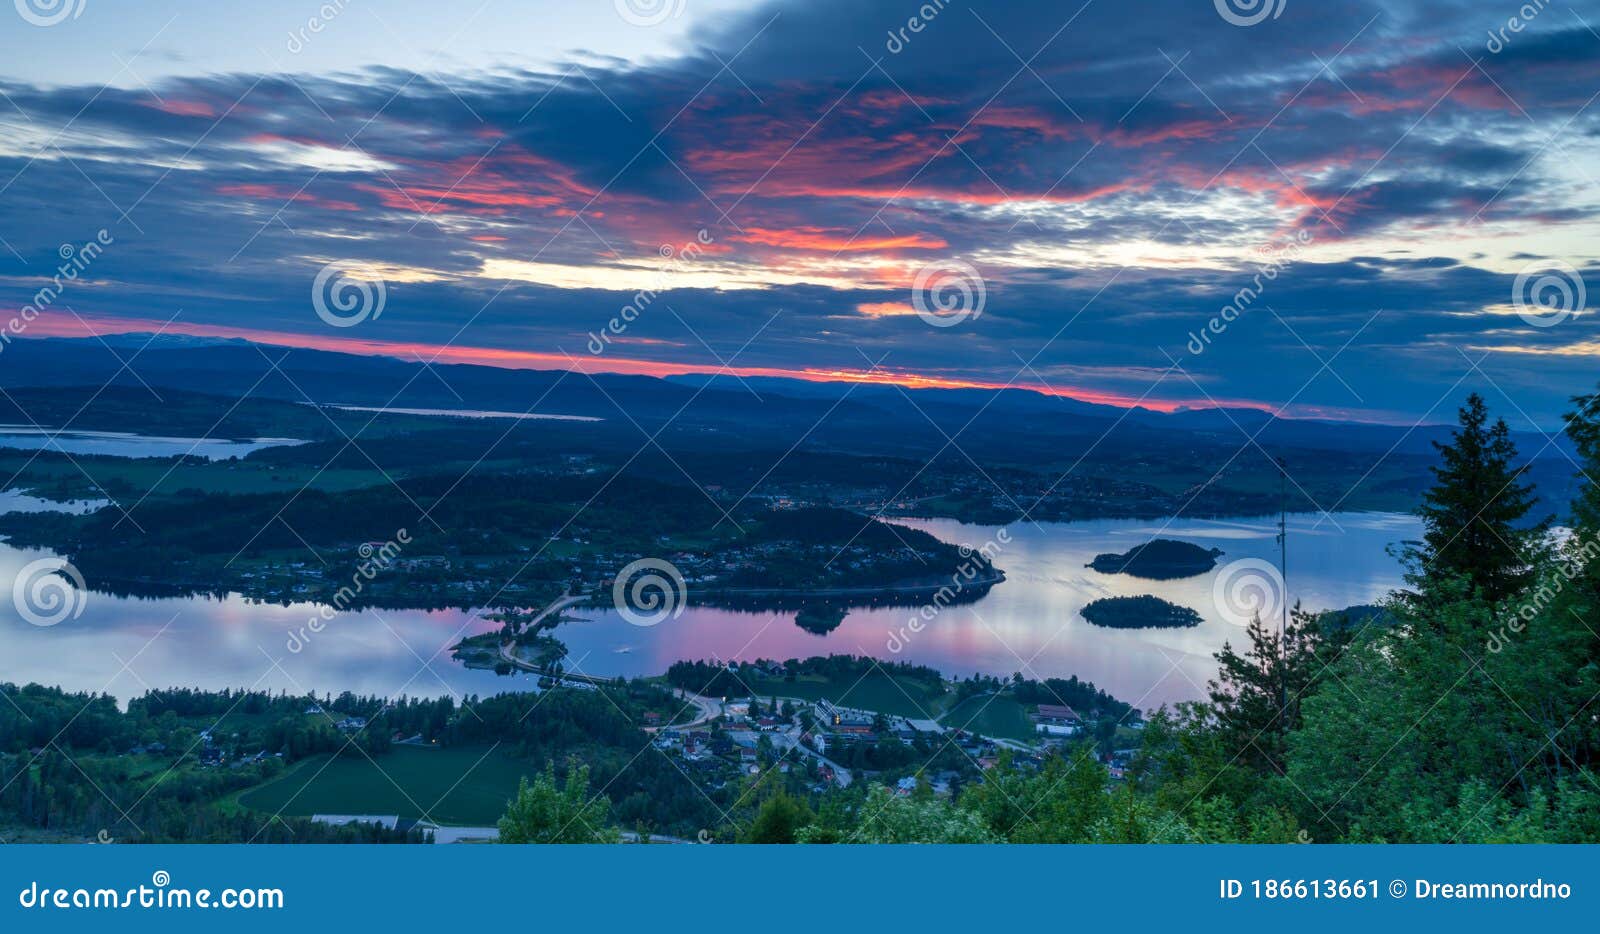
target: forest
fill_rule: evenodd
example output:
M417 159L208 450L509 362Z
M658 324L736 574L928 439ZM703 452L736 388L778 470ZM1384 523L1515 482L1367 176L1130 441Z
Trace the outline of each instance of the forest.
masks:
M480 698L293 697L255 692L151 691L120 709L114 699L33 685L0 687L0 833L75 839L106 833L128 841L418 842L422 835L367 826L337 828L238 808L234 796L313 756L382 758L399 742L447 746L493 743L515 756L526 775L499 826L504 841L600 842L662 834L759 843L1600 842L1600 784L1596 780L1600 687L1600 483L1599 393L1577 398L1563 428L1574 448L1578 493L1565 515L1543 515L1508 428L1476 394L1466 401L1451 439L1442 443L1422 505L1423 537L1406 545L1407 585L1381 605L1338 614L1295 609L1281 632L1277 620L1254 620L1240 645L1225 645L1205 698L1145 715L1078 678L1036 681L979 674L956 682L927 667L844 656L729 666L721 662L678 662L664 678ZM1021 702L1072 705L1094 726L1047 755L1004 754L980 767L951 742L888 743L849 755L869 779L838 788L763 737L754 768L697 761L691 774L666 755L649 755L645 720L669 724L687 713L669 687L761 699L798 680L849 684L868 675L960 701L1006 693ZM1111 749L1130 723L1140 727L1135 748ZM732 749L718 724L711 724L712 751Z

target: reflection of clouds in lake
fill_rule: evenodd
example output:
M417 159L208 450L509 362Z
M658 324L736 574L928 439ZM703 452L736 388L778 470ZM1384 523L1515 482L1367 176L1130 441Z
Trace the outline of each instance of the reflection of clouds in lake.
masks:
M136 600L97 594L81 617L44 631L21 621L5 606L0 617L0 658L7 659L6 679L58 684L71 690L108 690L124 701L151 686L239 687L427 696L531 690L536 678L465 669L449 650L463 637L492 630L497 624L461 610L362 611L338 614L307 650L291 657L281 649L285 627L301 625L318 607L303 602L283 607L238 598ZM1146 706L1198 697L1215 670L1212 653L1240 633L1213 611L1211 595L1215 571L1178 581L1147 581L1093 571L1084 567L1097 553L1125 550L1161 526L1147 521L1018 524L999 564L1009 577L974 604L948 606L894 659L929 665L951 675L986 674L1085 678L1123 699ZM906 624L916 607L853 609L833 632L821 637L796 626L793 613L712 609L691 604L672 625L640 630L608 608L589 611L590 619L561 626L559 636L588 675L656 675L677 659L755 660L853 652L884 657L885 635ZM1404 516L1339 514L1340 533L1327 524L1315 535L1301 533L1316 517L1291 517L1289 593L1310 608L1337 608L1372 601L1401 584L1400 567L1384 546L1420 534L1418 520ZM1091 626L1080 618L1082 606L1099 597L1147 593L1196 610L1205 619L1200 626L1179 630L1117 630ZM1276 561L1275 524L1256 520L1212 521L1174 521L1161 535L1183 541L1219 534L1239 536L1223 546L1230 560L1247 557ZM944 520L896 520L949 541L985 541L996 529ZM0 546L0 573L10 573L46 552ZM117 657L133 660L132 673L120 673ZM263 647L284 666L273 670Z

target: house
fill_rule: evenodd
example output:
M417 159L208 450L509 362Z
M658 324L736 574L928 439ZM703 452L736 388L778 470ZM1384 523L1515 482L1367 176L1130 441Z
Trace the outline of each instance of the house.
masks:
M347 717L336 722L336 728L344 732L357 732L366 728L367 722L366 718L356 717Z
M372 824L392 830L396 829L400 822L398 815L355 815L333 814L315 814L311 816L312 821L336 827L340 827L355 824Z
M1081 719L1072 708L1062 705L1040 704L1034 717L1038 732L1050 735L1063 736L1073 736L1082 729L1083 724Z
M1036 721L1067 725L1074 725L1081 724L1081 719L1071 707L1063 705L1040 704L1037 709Z
M896 788L895 792L898 796L905 797L910 796L916 789L918 780L914 777L906 777L900 779L896 784Z

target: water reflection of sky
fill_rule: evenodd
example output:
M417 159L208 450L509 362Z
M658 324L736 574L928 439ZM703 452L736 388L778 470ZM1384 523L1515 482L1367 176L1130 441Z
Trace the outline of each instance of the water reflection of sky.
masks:
M1223 563L1242 558L1277 559L1275 522L1253 520L1110 521L1013 525L996 561L1009 578L974 605L946 607L918 633L906 631L916 608L853 610L836 631L821 637L796 627L793 612L749 613L690 606L681 616L646 629L632 625L613 611L586 611L557 633L571 648L571 668L595 675L654 675L681 658L751 659L853 653L925 663L951 675L1023 673L1031 677L1078 675L1142 707L1197 697L1214 670L1211 653L1242 631L1216 611L1211 594L1216 572L1180 581L1144 581L1085 568L1097 552L1125 550L1160 534L1224 549ZM89 593L82 616L45 629L30 625L17 614L11 600L0 598L0 681L55 683L74 690L106 691L124 699L149 687L182 685L414 695L485 694L531 687L531 679L467 670L451 659L449 649L460 638L495 626L462 611L368 611L340 614L293 653L288 647L316 613L314 605L270 606L233 597L147 600ZM1289 518L1289 593L1310 608L1333 608L1374 601L1401 584L1401 568L1385 547L1420 534L1415 518L1386 514L1337 514L1334 523L1308 515ZM1150 593L1199 611L1205 622L1182 630L1111 630L1088 625L1078 614L1095 597ZM944 520L907 522L948 541L981 547L998 529ZM20 567L48 553L0 546L0 581L14 580ZM891 633L899 636L903 651L890 652Z
M212 460L245 455L265 447L303 443L293 439L264 438L247 440L203 439L147 436L115 432L85 431L59 431L18 426L0 425L0 447L27 450L43 450L76 455L97 455L127 457L169 457L183 455Z

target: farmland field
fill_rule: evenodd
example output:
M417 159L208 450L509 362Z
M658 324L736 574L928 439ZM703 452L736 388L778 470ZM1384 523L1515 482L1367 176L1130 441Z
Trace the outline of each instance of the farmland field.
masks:
M1022 740L1036 739L1035 727L1026 714L1024 706L1009 695L980 695L966 698L939 721L947 727L968 730L989 736Z
M288 816L323 814L399 815L403 818L427 818L444 825L493 825L504 812L508 800L514 795L519 778L532 770L503 751L484 746L441 748L399 746L374 762L357 752L344 754L330 763L325 755L304 760L277 779L239 795L239 804L254 810Z

